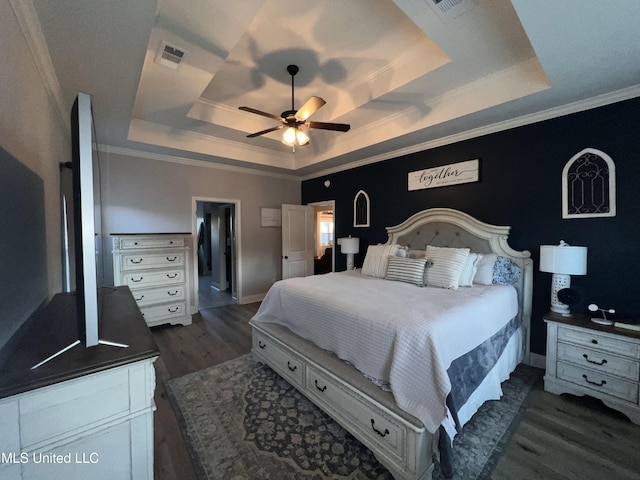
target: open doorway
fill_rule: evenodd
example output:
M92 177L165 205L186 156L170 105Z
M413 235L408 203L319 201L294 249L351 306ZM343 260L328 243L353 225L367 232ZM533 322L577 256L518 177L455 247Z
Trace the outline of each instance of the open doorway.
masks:
M313 207L314 211L315 227L315 246L314 273L315 275L333 272L335 269L335 201L326 201L324 202L310 203L309 206Z
M237 303L237 250L236 213L237 203L230 201L214 201L215 199L195 200L195 243L194 258L197 269L197 300L198 310L202 310Z

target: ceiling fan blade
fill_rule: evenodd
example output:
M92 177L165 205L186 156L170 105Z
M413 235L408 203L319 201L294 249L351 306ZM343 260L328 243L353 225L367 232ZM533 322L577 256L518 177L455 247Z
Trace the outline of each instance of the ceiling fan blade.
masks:
M296 120L301 121L305 121L314 113L326 103L321 97L312 96L307 101L297 112L295 116Z
M268 129L251 134L247 135L247 138L252 138L266 134L280 129L284 127L284 125L279 125L281 126L272 127Z
M270 118L280 122L284 122L285 121L282 117L272 114L251 108L251 107L242 106L237 108L239 108L239 109L247 112L256 114Z
M304 123L310 128L318 129L331 130L345 132L349 131L351 125L347 124L332 123L322 122L308 122Z

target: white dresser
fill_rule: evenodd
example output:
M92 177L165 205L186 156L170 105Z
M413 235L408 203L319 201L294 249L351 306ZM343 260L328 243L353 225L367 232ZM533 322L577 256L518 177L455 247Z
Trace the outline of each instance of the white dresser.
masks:
M37 480L41 479L80 480L154 480L154 399L155 379L154 362L160 353L127 287L103 287L100 337L106 340L125 341L129 346L125 348L103 345L87 348L77 345L35 369L30 368L76 338L76 298L74 294L59 294L42 310L29 319L24 332L9 341L10 354L0 360L0 461L0 478L10 480Z
M191 234L172 233L168 234L112 234L114 285L125 285L129 287L148 325L153 326L169 323L187 325L191 324L190 306L192 297L192 285Z
M590 321L589 317L582 315L574 315L568 318L554 313L550 313L544 316L547 327L546 373L544 378L545 390L555 394L568 393L579 395L589 395L600 399L609 406L625 414L636 424L640 424L640 334L610 326L602 326Z

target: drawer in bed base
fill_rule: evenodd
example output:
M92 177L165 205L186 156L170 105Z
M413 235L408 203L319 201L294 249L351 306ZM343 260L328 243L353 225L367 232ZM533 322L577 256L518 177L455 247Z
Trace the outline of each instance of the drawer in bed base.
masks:
M346 382L334 376L326 369L267 334L253 327L253 346L252 351L254 358L267 364L287 380L302 393L371 450L379 461L388 468L396 479L417 480L431 479L433 467L431 457L436 437L424 428L417 428L392 412L373 399L364 395ZM305 372L296 376L289 367L299 361ZM354 375L359 375L354 369Z

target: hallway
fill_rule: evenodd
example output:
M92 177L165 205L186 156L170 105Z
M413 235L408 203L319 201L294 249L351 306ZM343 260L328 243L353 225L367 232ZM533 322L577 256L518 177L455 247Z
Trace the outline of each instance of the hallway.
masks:
M199 310L203 310L237 303L237 300L231 295L230 291L226 291L222 292L211 284L212 277L210 276L204 276L199 276L198 281Z

